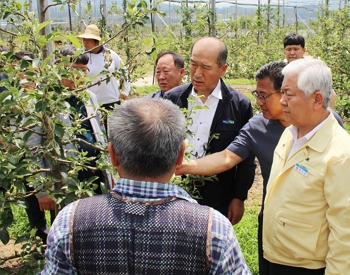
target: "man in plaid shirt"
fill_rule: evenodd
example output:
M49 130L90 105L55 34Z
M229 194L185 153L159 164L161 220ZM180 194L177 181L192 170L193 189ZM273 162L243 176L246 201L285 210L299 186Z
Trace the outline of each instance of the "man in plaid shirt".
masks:
M184 141L186 126L185 118L179 108L168 100L140 98L127 101L115 110L109 121L109 135L110 141L109 150L113 166L117 168L119 177L111 193L92 197L70 204L59 213L48 235L48 244L45 255L47 262L41 274L251 274L242 255L239 245L229 220L216 210L198 204L179 186L169 183L177 165L182 163L185 147Z

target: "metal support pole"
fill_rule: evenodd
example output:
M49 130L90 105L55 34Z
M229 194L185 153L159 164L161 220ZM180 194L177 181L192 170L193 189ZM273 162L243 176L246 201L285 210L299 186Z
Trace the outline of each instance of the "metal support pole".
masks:
M238 18L238 9L237 0L235 2L235 15L234 16L236 21Z
M216 36L216 15L215 0L211 0L211 7L212 13L211 18L212 16L211 21L211 34L212 36ZM186 0L187 4L189 2Z

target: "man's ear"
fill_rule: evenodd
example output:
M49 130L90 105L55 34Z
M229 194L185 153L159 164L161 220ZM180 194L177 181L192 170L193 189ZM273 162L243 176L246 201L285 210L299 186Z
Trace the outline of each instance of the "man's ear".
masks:
M180 73L181 77L183 77L185 72L185 69L183 68L181 68Z
M225 74L228 67L227 63L226 65L225 63L221 68L221 77Z
M108 146L108 150L111 158L111 162L114 167L117 167L119 163L118 158L113 147L112 143L109 143Z
M179 155L176 162L176 165L181 165L183 161L184 155L184 154L186 147L185 141L183 141L181 147Z
M318 91L317 90L314 94L315 97L314 102L314 106L317 110L318 109L323 107L324 97L322 92Z

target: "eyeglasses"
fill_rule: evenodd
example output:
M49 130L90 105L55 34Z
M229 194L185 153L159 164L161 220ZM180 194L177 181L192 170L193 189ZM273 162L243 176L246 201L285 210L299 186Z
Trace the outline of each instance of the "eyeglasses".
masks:
M266 96L261 95L260 96L256 90L252 92L252 94L255 98L257 100L259 99L261 102L265 104L266 103L266 99L270 97L271 95L275 94L280 93L280 91L266 95Z

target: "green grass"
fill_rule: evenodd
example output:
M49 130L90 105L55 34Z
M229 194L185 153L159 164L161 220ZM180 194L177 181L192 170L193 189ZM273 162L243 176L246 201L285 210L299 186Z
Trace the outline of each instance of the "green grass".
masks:
M24 208L16 206L17 205L11 205L12 210L14 218L12 225L9 228L10 237L12 238L16 238L20 236L27 235L29 235L31 230L29 222L28 217ZM45 211L45 216L48 223L50 226L50 219L51 219L49 211Z
M142 87L137 87L133 86L132 91L132 93L135 93L139 95L146 95L154 92L160 89L158 85L152 85L146 86L146 85ZM226 81L225 79L225 83L229 85L254 85L255 83L255 81L254 80L242 79L227 79ZM243 93L251 100L255 100L251 93Z
M255 85L256 81L255 80L245 79L225 79L225 84L230 85Z
M142 95L146 95L154 92L158 90L159 90L159 86L157 85L150 85L152 86L137 87L133 87L132 90L132 94Z
M350 124L345 122L344 121L344 126L348 133L350 134Z
M17 237L25 235L29 235L30 231L30 226L29 222L25 209L21 207L19 207L15 205L11 205L12 210L14 218L12 225L9 228L10 237L12 238L14 237L18 238Z
M258 262L258 245L257 241L258 239L257 235L258 229L258 218L259 208L258 204L251 206L246 208L245 212L242 219L239 223L234 226L235 233L239 242L240 246L246 262L251 271L252 275L259 275Z

